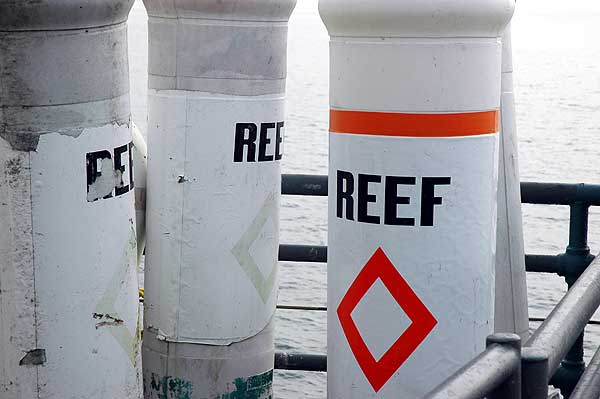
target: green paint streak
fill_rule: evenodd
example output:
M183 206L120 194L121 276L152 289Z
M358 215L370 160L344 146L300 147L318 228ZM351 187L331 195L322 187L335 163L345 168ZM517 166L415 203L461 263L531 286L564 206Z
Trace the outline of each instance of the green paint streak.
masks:
M272 389L273 371L271 370L262 374L246 378L236 378L233 383L235 386L235 391L218 395L213 399L272 399Z
M193 387L192 383L176 377L169 376L159 377L156 373L151 373L150 390L146 389L146 392L150 394L149 399L192 399Z

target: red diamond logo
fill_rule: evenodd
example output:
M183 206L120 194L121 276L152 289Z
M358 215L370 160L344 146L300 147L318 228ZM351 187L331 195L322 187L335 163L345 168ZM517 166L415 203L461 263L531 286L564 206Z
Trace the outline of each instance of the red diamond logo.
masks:
M437 321L400 274L381 248L378 248L360 272L341 301L337 311L339 320L350 347L359 365L375 392L379 391L410 356L435 327ZM411 321L410 325L378 361L374 357L368 348L357 327L351 315L358 304L377 279L381 279L387 289Z

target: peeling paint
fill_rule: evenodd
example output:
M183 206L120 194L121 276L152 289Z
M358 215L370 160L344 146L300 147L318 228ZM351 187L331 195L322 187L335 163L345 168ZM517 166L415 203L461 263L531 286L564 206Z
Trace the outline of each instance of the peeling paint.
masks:
M96 325L96 329L103 326L112 325L119 325L123 323L124 321L118 317L112 316L109 314L94 313L92 318L100 320Z
M75 121L71 121L69 124L81 125L78 127L62 128L49 126L38 126L34 125L30 126L13 125L8 121L0 119L0 137L9 143L12 149L18 151L36 151L39 143L40 137L47 134L57 134L74 138L78 138L87 129L103 126L110 123L116 127L129 126L131 122L127 119L107 121L101 121L91 124L83 119ZM35 119L35 116L28 115L21 111L18 116L26 120ZM7 107L0 110L0 118L5 113L5 120L9 116L8 112L9 108ZM52 123L57 123L61 121L59 120ZM34 107L23 108L25 109L34 108ZM41 125L43 122L37 122ZM47 124L49 122L43 121Z
M84 31L77 32L53 30L48 25L40 32L7 29L15 20L6 20L0 10L0 137L9 143L13 150L29 152L36 151L42 135L54 133L72 137L79 137L85 129L99 127L116 122L128 121L130 115L128 83L126 24L100 24L91 35ZM33 7L39 12L43 12L44 19L48 20L60 6L74 1L59 0L51 2L52 6ZM28 7L20 1L20 15ZM60 16L62 21L73 21ZM74 6L80 12L82 7ZM4 2L0 2L1 11Z
M122 170L114 170L112 158L103 158L101 161L102 166L101 168L102 172L90 186L89 184L89 190L87 194L87 201L90 202L103 198L111 194L114 188L123 184L122 174Z

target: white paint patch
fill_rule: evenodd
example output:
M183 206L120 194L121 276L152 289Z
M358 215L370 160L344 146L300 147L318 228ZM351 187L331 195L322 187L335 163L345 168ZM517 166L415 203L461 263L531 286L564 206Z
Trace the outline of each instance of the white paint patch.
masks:
M105 158L101 160L100 176L88 187L87 201L92 202L96 200L101 199L111 194L115 187L123 187L123 176L122 172L118 170L114 170L113 161Z
M388 137L330 133L328 265L328 326L328 352L336 354L328 359L328 375L344 386L356 382L356 398L398 397L398 392L411 392L406 398L419 397L485 348L485 337L493 331L494 254L496 225L496 198L498 142L497 133L474 137L432 138ZM348 289L378 247L382 248L396 268L437 321L437 325L380 390L376 394L358 364L343 331L336 311ZM380 310L356 311L353 317L376 359L391 340L400 336L390 332L397 328L394 309L384 300ZM414 218L414 226L385 224L387 176L408 176L416 178L413 185L398 185L397 195L410 197L410 204L398 204L396 208L398 217ZM354 175L354 195L353 220L347 219L345 201L342 217L338 217L336 178L340 170ZM423 225L423 177L451 177L451 184L434 186L434 196L441 198L441 203L433 205L433 226ZM367 208L368 215L379 216L380 224L373 224L358 221L359 174L382 176L381 183L368 183L368 194L373 196ZM375 345L373 337L383 340ZM345 377L338 376L342 369Z
M277 296L278 219L280 184L280 164L279 160L259 161L261 126L266 129L264 157L275 155L276 124L284 121L284 105L282 96L240 97L222 96L182 91L150 91L149 97L148 170L147 236L145 319L148 326L170 341L213 344L218 345L239 341L252 336L264 329L274 313ZM241 160L234 159L237 123L256 125L256 148L243 147Z

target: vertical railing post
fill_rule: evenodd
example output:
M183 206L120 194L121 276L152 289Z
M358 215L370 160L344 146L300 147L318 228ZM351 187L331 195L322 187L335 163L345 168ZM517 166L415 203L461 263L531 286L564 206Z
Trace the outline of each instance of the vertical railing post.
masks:
M520 364L505 381L486 398L490 399L521 399L521 366ZM497 333L487 337L486 342L486 348L496 344L515 348L519 353L521 350L521 341L518 335L512 334L503 334Z
M547 399L548 395L548 356L545 351L537 348L523 347L521 354L521 374L522 378L521 383L522 395L522 399Z
M564 254L561 255L561 274L565 279L570 289L591 261L592 256L587 242L588 230L589 205L582 202L576 202L570 205L569 243ZM583 360L583 337L584 335L583 331L571 348L552 379L551 383L559 387L565 396L568 397L585 369L585 364Z

